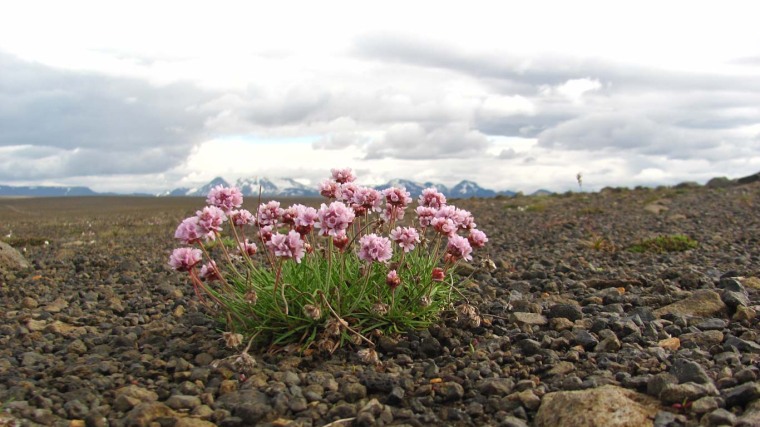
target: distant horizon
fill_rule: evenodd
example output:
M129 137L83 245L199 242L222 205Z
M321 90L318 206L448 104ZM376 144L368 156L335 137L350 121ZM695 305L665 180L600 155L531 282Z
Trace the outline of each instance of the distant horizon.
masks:
M657 183L649 185L621 186L608 185L599 187L589 187L584 184L580 187L577 183L574 187L558 190L547 188L538 188L528 191L514 188L500 189L491 188L471 180L463 179L452 185L430 181L431 184L442 185L449 190L465 181L473 182L484 190L492 191L497 194L512 193L528 195L546 191L552 193L559 194L567 192L586 193L595 193L607 188L624 188L633 189L641 187L646 188L673 187L681 184L694 183L704 186L711 180L724 178L734 182L740 179L760 174L759 171L754 173L737 177L719 176L714 176L704 182L696 181L681 181L673 183ZM233 187L239 179L255 177L242 177L230 180L222 176L216 176L208 181L200 182L193 186L178 186L161 189L155 192L137 191L120 192L110 191L99 191L85 185L63 185L49 184L13 185L0 183L0 187L23 188L48 188L52 189L69 188L77 188L91 190L97 195L122 195L126 196L135 195L158 196L180 189L196 190L208 185L219 177ZM402 178L397 178L378 184L368 184L368 186L375 187L382 186L394 180L412 181L416 184L422 185L426 183ZM288 177L273 178L258 176L259 179L277 180L282 179L296 179ZM313 185L301 184L312 190L317 190L318 183ZM0 197L28 197L26 196L16 196L0 195ZM203 197L202 195L187 197ZM365 185L359 181L358 185Z

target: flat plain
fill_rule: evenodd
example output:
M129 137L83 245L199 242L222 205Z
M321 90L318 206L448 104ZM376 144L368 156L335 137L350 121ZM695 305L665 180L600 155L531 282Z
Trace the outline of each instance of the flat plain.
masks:
M760 183L712 188L701 186L649 189L608 189L595 193L571 193L548 196L460 200L453 203L474 213L478 227L490 236L485 252L496 268L481 267L478 260L462 271L461 290L483 320L477 325L458 323L454 309L430 329L376 339L381 363L371 366L360 362L353 347L331 354L252 351L257 366L246 373L234 369L235 350L225 348L218 325L205 314L185 276L167 268L168 255L177 244L171 236L179 222L203 206L203 199L114 197L0 199L0 238L20 251L32 266L24 270L4 269L0 278L0 421L12 425L111 426L300 425L576 425L633 426L760 425L760 342L757 313L760 290ZM256 200L247 200L246 207L255 211Z

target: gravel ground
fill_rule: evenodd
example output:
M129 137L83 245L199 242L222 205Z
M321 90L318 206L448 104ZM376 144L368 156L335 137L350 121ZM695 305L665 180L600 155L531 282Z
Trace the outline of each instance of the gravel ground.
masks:
M184 275L170 271L166 265L176 224L203 203L197 199L100 198L80 199L0 199L1 233L30 263L28 270L5 270L0 277L0 425L121 426L325 426L373 425L632 426L760 425L760 343L757 314L760 291L760 183L720 188L694 187L626 190L606 189L599 193L457 201L456 205L472 211L490 240L487 250L497 267L492 272L472 267L460 287L483 319L479 325L458 322L452 311L430 329L378 340L381 364L368 366L360 361L354 349L340 350L331 356L252 353L257 366L243 370L234 364L236 353L224 347L218 327L203 314ZM683 233L696 241L698 247L681 252L635 253L626 248L646 238Z

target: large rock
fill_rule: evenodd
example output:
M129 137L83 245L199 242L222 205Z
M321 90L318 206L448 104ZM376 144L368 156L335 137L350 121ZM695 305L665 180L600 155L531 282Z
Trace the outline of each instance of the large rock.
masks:
M748 184L760 181L760 172L754 174L740 178L737 181L738 184Z
M640 427L653 426L653 420L659 408L659 402L651 397L626 389L611 385L607 385L598 388L578 391L566 391L550 393L544 396L535 419L535 427L552 427L556 426L573 427Z
M688 297L682 300L655 310L654 314L658 317L668 314L673 314L681 316L696 317L702 318L705 317L713 317L724 314L727 308L719 294L711 290L702 289L696 291Z
M11 246L4 242L0 241L0 271L5 270L15 270L28 268L29 264L20 252Z

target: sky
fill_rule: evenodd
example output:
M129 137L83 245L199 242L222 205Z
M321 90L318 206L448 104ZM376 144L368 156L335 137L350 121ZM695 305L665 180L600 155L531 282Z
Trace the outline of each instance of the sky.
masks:
M363 185L376 185L398 178L452 185L467 178L489 189L531 192L541 188L556 191L578 190L577 173L583 174L583 190L597 190L607 186L670 185L686 181L705 182L714 176L741 177L760 171L760 31L756 31L759 6L751 2L651 1L411 2L322 1L316 2L69 1L63 2L13 1L0 7L0 185L85 185L97 191L154 192L203 184L220 175L231 182L241 177L289 177L314 186L329 175L330 168L352 167Z

